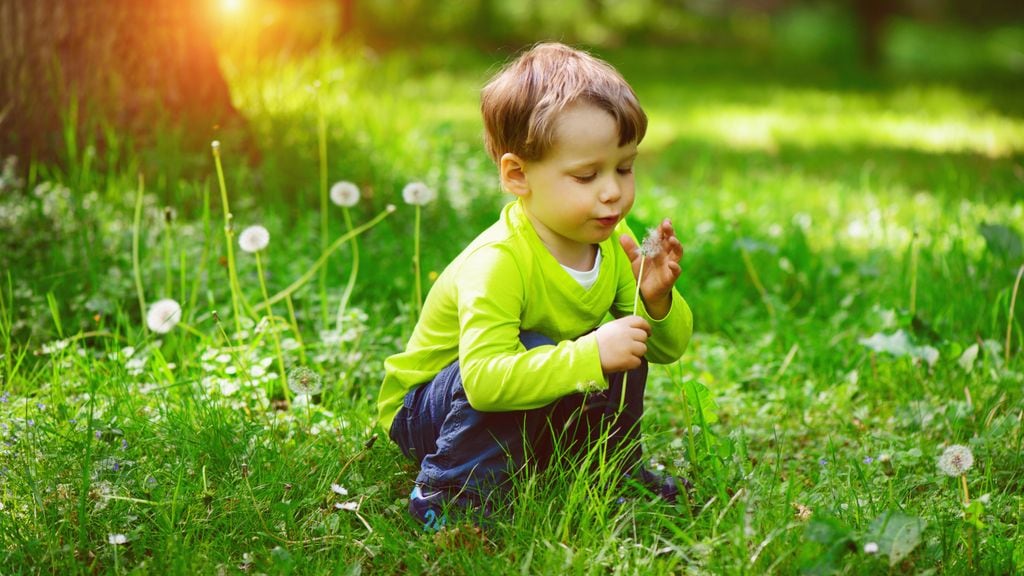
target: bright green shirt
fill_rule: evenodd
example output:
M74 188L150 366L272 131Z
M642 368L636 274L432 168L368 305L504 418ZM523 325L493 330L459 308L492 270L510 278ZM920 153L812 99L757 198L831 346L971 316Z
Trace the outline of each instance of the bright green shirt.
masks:
M385 376L378 398L379 424L388 431L409 390L432 380L442 369L458 359L465 393L473 409L486 412L525 410L541 407L573 393L607 388L594 331L609 313L618 318L633 313L636 284L630 261L617 240L623 234L633 234L623 221L610 238L599 244L602 255L597 282L589 289L584 289L545 248L518 201L507 204L497 222L476 238L440 275L427 296L421 315L405 351L385 360ZM682 296L673 288L671 311L661 320L653 320L641 303L637 311L652 327L646 358L655 363L672 363L683 354L692 333L692 313ZM558 343L526 350L519 340L520 331L536 331Z

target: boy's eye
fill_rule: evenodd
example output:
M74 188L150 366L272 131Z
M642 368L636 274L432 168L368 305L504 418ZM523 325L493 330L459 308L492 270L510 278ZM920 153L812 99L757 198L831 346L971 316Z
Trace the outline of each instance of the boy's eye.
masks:
M596 177L596 173L585 175L573 175L573 178L577 181L581 183L587 183L593 181Z
M624 175L632 174L633 172L633 168L634 167L630 166L629 167L621 168L618 169L619 174Z

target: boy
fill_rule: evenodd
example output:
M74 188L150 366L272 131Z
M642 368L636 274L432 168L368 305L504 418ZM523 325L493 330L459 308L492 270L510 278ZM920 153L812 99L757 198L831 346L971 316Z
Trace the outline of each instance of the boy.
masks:
M481 92L487 151L498 166L502 188L517 198L503 209L500 220L481 234L445 269L432 288L406 350L387 359L378 403L380 422L404 453L421 464L408 509L429 530L443 527L447 510L481 507L489 514L489 496L530 460L544 466L553 454L552 435L567 436L574 450L604 440L626 474L672 502L677 492L675 481L643 469L639 438L648 360L669 364L682 356L693 330L689 307L673 286L680 273L681 245L667 219L657 227L655 254L645 257L636 316L633 312L641 252L624 220L634 201L633 164L648 121L631 88L609 64L561 44L538 44L500 71ZM617 319L601 324L608 312Z

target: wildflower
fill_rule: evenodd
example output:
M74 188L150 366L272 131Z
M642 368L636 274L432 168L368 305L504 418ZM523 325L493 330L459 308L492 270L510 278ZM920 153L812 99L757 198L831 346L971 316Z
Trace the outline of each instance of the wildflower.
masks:
M289 387L296 395L314 395L319 393L322 388L320 376L308 368L303 367L299 367L292 370L287 377Z
M8 403L9 401L9 393L8 391L4 391L0 397L0 403Z
M409 205L422 206L431 203L436 197L436 193L425 184L421 182L412 182L405 186L402 193L404 201Z
M358 511L359 507L358 502L350 501L352 502L339 503L335 503L334 507L339 510Z
M966 446L953 444L947 447L942 455L938 459L938 467L942 473L952 477L960 476L964 474L973 466L974 458L970 449Z
M331 491L339 495L347 495L348 493L347 489L336 483L331 483Z
M170 332L181 319L181 307L174 299L162 299L152 304L147 315L147 326L154 332L162 334Z
M866 464L870 464L874 462L874 458L870 456L866 456L865 458L864 456L863 463Z
M863 548L864 553L869 554L876 554L879 550L879 545L875 542L867 542Z
M351 207L358 203L360 199L360 191L357 185L351 182L345 181L339 181L332 186L329 193L331 201L337 206L346 207Z
M255 225L245 228L239 235L239 244L243 251L251 253L255 253L264 249L268 246L270 237L269 232L266 228L260 225Z
M127 537L123 534L108 534L108 543L112 545L122 545L127 543L128 541Z
M647 235L642 242L639 249L641 257L650 258L657 256L661 251L661 247L662 239L660 230L657 228L650 228Z
M820 458L819 461L819 465L822 467L826 467L828 463L827 459L825 458Z

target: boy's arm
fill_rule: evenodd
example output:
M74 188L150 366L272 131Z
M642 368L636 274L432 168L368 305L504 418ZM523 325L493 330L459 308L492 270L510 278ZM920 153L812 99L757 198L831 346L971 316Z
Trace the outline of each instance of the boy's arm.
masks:
M525 284L515 259L505 248L493 245L482 248L468 258L463 266L464 274L460 274L458 303L460 330L459 358L464 390L471 405L479 411L506 411L539 408L571 393L606 388L595 333L587 334L574 341L564 341L552 346L540 346L527 351L520 341L520 319L525 299Z

